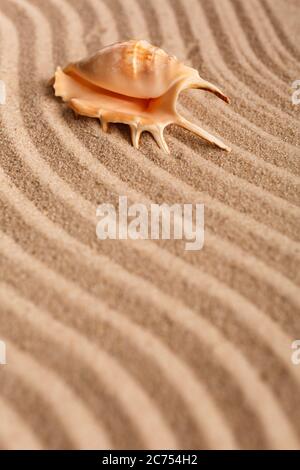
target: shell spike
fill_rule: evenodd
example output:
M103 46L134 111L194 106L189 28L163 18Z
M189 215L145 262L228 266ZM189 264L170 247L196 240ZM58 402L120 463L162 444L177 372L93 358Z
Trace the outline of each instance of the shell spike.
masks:
M231 148L226 145L219 139L198 126L190 122L183 117L178 115L178 118L176 124L194 133L208 142L213 144L220 148L220 149L225 150L230 153L231 149Z
M228 97L217 87L211 83L199 77L199 80L198 80L189 87L192 88L196 88L205 90L213 93L228 104L230 101Z

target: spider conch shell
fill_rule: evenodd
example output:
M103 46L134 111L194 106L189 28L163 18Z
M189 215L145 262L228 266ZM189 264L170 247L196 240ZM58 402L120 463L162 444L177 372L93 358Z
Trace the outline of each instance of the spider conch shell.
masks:
M169 150L163 135L164 128L169 124L174 123L193 132L207 141L225 150L231 150L220 140L194 124L188 121L176 112L176 102L180 92L188 88L199 88L212 92L225 101L230 101L217 87L201 78L196 70L183 64L174 56L169 55L161 49L152 45L144 40L132 40L125 42L119 42L105 47L94 54L78 62L69 64L65 69L57 68L53 81L56 96L60 96L76 114L98 118L101 122L103 130L107 130L109 122L116 123L124 123L130 126L133 145L138 148L140 135L144 130L151 133L160 147L168 154Z

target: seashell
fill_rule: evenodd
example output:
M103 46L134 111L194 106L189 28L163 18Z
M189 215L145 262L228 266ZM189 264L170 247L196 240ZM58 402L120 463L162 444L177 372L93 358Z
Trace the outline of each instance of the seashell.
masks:
M133 146L138 149L140 136L143 131L150 132L162 150L169 154L168 147L163 135L165 127L173 123L191 131L207 141L225 150L230 151L229 147L220 140L201 128L187 120L176 111L176 103L180 92L185 89L192 88L197 88L210 91L228 103L228 98L215 86L201 78L198 71L180 62L175 56L169 55L161 49L152 45L144 40L131 40L126 42L119 42L105 47L94 54L78 62L67 65L63 70L59 66L52 81L55 91L55 95L61 97L76 114L98 118L102 125L102 130L107 131L109 123L124 123L130 126Z

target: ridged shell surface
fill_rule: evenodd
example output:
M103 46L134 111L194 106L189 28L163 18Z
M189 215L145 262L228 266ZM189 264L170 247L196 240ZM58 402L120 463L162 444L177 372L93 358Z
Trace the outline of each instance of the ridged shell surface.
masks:
M193 74L194 70L183 64L174 56L169 55L161 49L152 45L144 40L138 41L132 40L125 42L121 42L110 45L102 49L93 55L86 58L76 63L70 64L65 70L66 74L72 72L90 83L110 91L135 98L155 98L162 95L176 82L186 76Z

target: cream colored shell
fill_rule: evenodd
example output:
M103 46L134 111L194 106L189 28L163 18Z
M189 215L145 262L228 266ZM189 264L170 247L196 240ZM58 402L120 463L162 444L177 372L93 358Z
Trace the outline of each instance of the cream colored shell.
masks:
M229 100L218 88L202 79L196 70L183 64L174 56L169 55L161 49L154 46L143 40L139 41L133 40L125 42L113 44L78 62L69 64L62 70L58 67L53 81L56 96L60 96L76 113L100 119L105 131L109 122L119 122L128 124L131 128L132 139L134 146L138 147L140 134L146 130L152 133L158 144L167 153L168 148L163 136L163 130L168 124L175 123L190 130L203 138L225 150L231 150L218 139L179 115L176 109L176 101L181 90L188 88L201 88L212 92L224 100Z
M86 58L74 64L70 64L65 70L65 72L73 72L93 84L116 93L122 94L138 98L156 98L164 94L175 82L191 73L191 69L180 63L176 57L167 55L162 49L153 46L146 41L132 41L134 40L123 43L116 43L102 49L93 55Z

